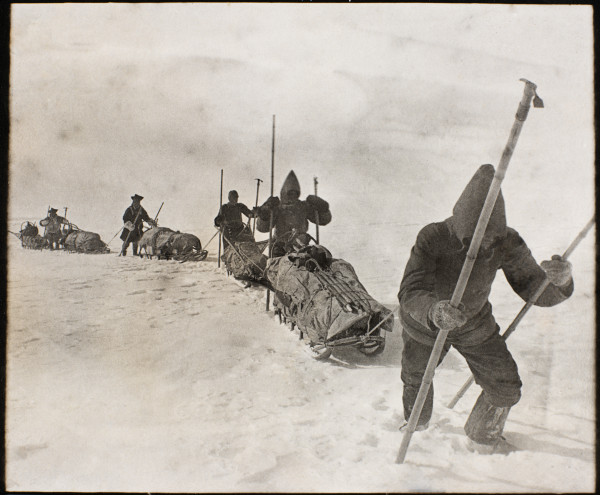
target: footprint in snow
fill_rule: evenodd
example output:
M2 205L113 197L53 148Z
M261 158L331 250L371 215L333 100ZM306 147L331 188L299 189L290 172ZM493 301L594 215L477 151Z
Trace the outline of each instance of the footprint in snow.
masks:
M372 406L375 410L382 411L388 410L389 408L390 407L385 404L386 400L385 397L381 397L372 403Z
M146 290L138 290L134 291L127 293L127 295L136 295L143 294L147 292Z

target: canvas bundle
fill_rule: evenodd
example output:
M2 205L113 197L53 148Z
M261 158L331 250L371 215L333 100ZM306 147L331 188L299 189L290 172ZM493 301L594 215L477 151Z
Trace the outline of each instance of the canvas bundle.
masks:
M107 252L107 246L101 239L99 234L82 230L78 230L68 234L64 241L64 246L67 250L86 253L98 253Z
M22 247L30 249L42 249L46 246L46 241L43 237L38 234L38 235L21 236Z
M200 261L206 257L207 252L202 251L201 242L195 235L187 233L176 232L166 227L155 227L145 231L139 242L140 256L142 256L142 248L147 257L151 257L156 256L160 259L168 259L185 260L190 259Z
M241 242L233 242L232 245L227 244L222 255L222 259L225 264L228 271L236 278L242 280L250 280L261 281L266 267L267 257L262 252L261 246L263 249L265 244L258 244L252 241L245 241Z
M288 319L297 324L299 329L306 333L311 341L315 343L331 342L335 340L364 334L388 316L392 312L372 298L360 282L352 266L342 259L330 259L328 269L316 269L309 265L299 266L294 256L283 256L268 260L266 271L266 277L275 292L274 306ZM393 318L388 318L379 328L390 332L393 325Z
M25 237L34 236L38 235L38 228L36 225L29 223L31 222L26 222L25 226L21 227L20 233L21 237Z

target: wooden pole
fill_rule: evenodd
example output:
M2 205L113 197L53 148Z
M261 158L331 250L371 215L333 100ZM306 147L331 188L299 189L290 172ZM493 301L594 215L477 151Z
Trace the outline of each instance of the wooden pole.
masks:
M530 308L534 305L550 283L549 279L545 278L538 289L522 308L502 336L505 341L515 330L518 325ZM566 261L570 255L581 241L584 238L595 223L595 215L586 225L567 249L564 253L561 258ZM472 374L471 376L463 385L454 397L448 404L448 408L452 409L456 404L464 395L469 388L474 382L474 378Z
M221 169L220 188L219 212L220 215L221 213L222 206L223 186L223 169ZM221 258L222 236L222 229L220 226L219 231L219 237L218 258L218 267L222 266L221 265Z
M257 182L256 199L255 204L255 208L258 208L259 192L260 182L262 182L263 181L259 178L255 179ZM256 217L256 213L253 219L253 222L252 233L254 237L256 225L257 220Z
M315 210L316 230L316 243L320 245L319 238L319 214L318 210ZM317 188L318 182L317 177L314 177L314 186L315 196L318 196Z
M275 141L275 115L273 115L272 138L271 173L271 180L270 197L273 197L274 191L274 163ZM274 216L273 215L273 209L270 212L269 234L268 253L268 258L271 258L272 252L272 233ZM266 311L269 311L270 301L270 290L271 289L267 288L266 301Z
M532 99L535 97L534 106L544 106L536 93L536 85L529 81L521 79L525 84L524 94L520 102L510 134L499 164L496 170L477 223L474 234L450 302L451 306L457 309L460 303L478 253L479 248L484 235L503 180L523 125L528 113ZM450 329L440 329L426 368L421 385L406 428L396 461L396 463L403 463L407 452L411 437L415 430L434 375L437 364Z

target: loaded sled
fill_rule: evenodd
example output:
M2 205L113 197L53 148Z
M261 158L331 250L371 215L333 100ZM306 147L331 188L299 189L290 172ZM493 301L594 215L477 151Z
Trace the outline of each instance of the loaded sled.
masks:
M274 293L274 307L281 320L299 328L301 337L306 335L309 341L309 345L315 358L322 359L329 357L335 347L352 346L364 354L372 356L382 353L385 346L385 331L393 331L393 313L370 296L359 280L352 266L344 260L332 258L328 250L321 246L314 244L305 246L296 251L280 257L269 259L267 263L266 276Z
M38 249L40 250L47 246L46 240L39 234L39 231L37 225L28 221L21 223L20 231L16 233L11 232L20 240L23 248L32 249Z
M63 237L60 242L64 249L71 252L76 252L90 254L101 254L108 253L111 251L101 239L100 235L96 233L79 229L75 224L69 223L63 231Z
M262 254L267 241L256 243L250 232L248 237L239 236L231 243L226 241L226 247L222 258L226 265L227 271L238 279L257 281L274 292L273 309L281 321L299 329L301 337L307 336L311 354L318 359L324 359L330 356L335 347L352 346L364 354L373 356L383 352L385 345L385 332L392 330L394 324L393 313L370 296L359 280L352 266L345 260L333 258L327 249L317 244L310 244L314 239L307 234L299 234L285 243L285 249L292 250L283 256L268 258Z
M144 232L139 242L139 256L149 258L156 257L159 259L173 259L181 262L188 261L202 261L207 257L208 251L202 249L200 240L193 234L178 232L166 227L153 227Z
M256 242L247 223L241 232L236 235L235 238L229 238L229 235L223 232L224 246L224 250L221 259L225 264L228 275L233 275L237 280L254 281L264 284L266 281L264 277L267 261L267 257L263 252L269 241Z
M74 224L69 222L61 227L61 236L58 243L66 250L72 252L89 253L109 253L110 250L97 233L81 230ZM19 233L14 233L21 241L22 247L29 249L43 249L49 247L47 239L40 235L36 224L27 221L22 223Z

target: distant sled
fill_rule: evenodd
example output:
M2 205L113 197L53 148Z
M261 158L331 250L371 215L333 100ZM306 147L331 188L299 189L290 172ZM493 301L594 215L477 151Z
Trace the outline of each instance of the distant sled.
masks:
M178 232L166 227L154 227L144 232L139 242L139 256L151 259L155 257L158 259L173 259L181 262L188 261L203 261L207 256L208 252L202 248L199 238L192 234Z
M97 233L82 230L74 224L69 222L61 228L61 236L59 243L66 251L90 254L100 254L109 253L110 250ZM38 227L33 223L27 221L22 223L19 233L15 234L21 241L22 247L29 249L35 249L39 250L49 248L47 240L39 234Z
M100 235L96 233L79 229L75 224L69 224L67 228L67 232L61 243L66 251L90 254L105 254L111 251L101 239Z

